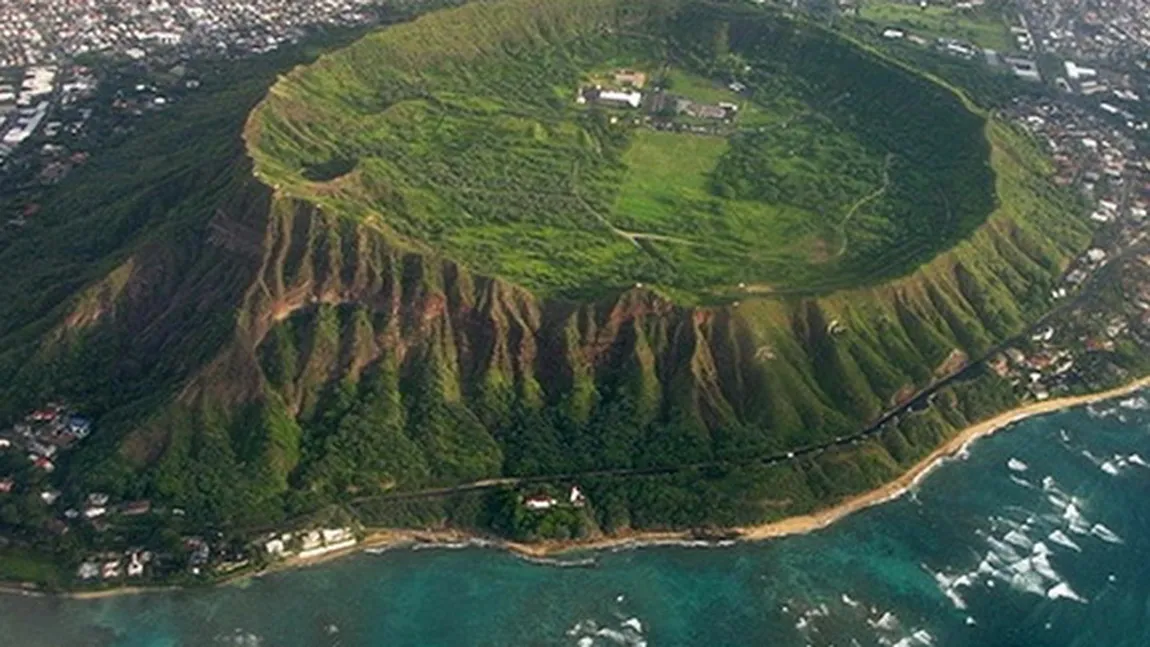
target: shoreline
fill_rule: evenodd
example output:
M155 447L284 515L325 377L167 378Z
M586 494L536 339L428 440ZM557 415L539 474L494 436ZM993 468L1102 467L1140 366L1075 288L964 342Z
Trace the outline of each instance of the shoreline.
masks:
M1118 387L1091 394L1050 399L1021 406L965 428L893 480L882 486L850 497L828 508L758 525L727 528L706 536L692 530L672 531L640 531L583 540L549 541L528 544L477 535L459 530L369 528L366 536L353 546L310 558L293 557L273 564L257 572L242 572L205 585L210 586L232 585L273 573L313 566L367 551L381 552L405 548L466 547L470 546L496 548L530 560L548 559L575 553L700 542L723 545L763 541L818 531L857 512L900 498L948 459L960 453L977 440L1025 419L1122 397L1150 387L1150 375ZM79 600L92 600L122 595L184 590L195 587L177 586L132 586L90 591L47 591L15 583L0 583L0 595L48 596Z
M960 453L978 440L1025 419L1122 397L1150 387L1150 375L1121 386L1090 394L1063 397L1027 404L1004 412L963 429L895 479L882 486L850 497L830 507L814 512L756 525L729 528L731 541L740 542L756 542L819 531L856 512L900 498L948 459ZM502 548L526 557L549 557L584 550L592 551L632 545L638 546L708 540L691 531L653 531L581 541L557 542L541 542L537 544L499 543Z

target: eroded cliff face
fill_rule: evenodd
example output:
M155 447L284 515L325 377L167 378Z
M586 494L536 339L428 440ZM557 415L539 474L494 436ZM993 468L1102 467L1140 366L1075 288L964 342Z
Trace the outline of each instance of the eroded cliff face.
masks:
M200 251L173 258L147 247L112 271L64 320L63 328L75 337L83 327L124 329L144 355L162 355L198 317L228 312L231 323L206 362L180 383L178 407L216 411L222 421L247 404L274 402L303 426L323 414L323 393L337 384L357 384L364 373L384 364L397 370L401 406L408 407L432 386L438 399L468 412L495 445L503 444L513 406L540 409L561 406L570 421L588 423L615 393L625 393L643 423L657 424L685 416L707 436L711 455L782 448L815 442L858 428L929 383L948 375L1027 323L1074 242L1044 239L1006 216L993 219L971 239L906 278L878 287L818 297L755 297L716 307L681 307L654 291L637 288L603 301L584 303L545 301L501 280L479 276L434 254L399 245L372 221L356 222L262 187L249 185L217 208L200 231ZM196 432L162 415L134 430L122 450L139 467L162 459L173 434Z
M297 512L351 496L461 482L498 475L568 474L601 469L680 466L784 452L851 433L1026 327L1048 306L1049 289L1088 234L1045 179L1045 168L1008 127L990 120L986 127L998 205L987 221L965 240L899 279L827 294L769 294L750 289L714 306L685 306L655 288L638 286L591 301L544 299L508 281L476 273L389 228L387 211L325 212L325 190L351 190L337 178L288 187L255 172L233 115L222 117L218 147L179 157L124 190L104 191L88 213L68 221L75 203L54 206L57 221L18 248L0 249L5 260L34 256L40 246L71 236L80 259L17 285L46 292L19 309L0 303L0 313L32 313L0 324L0 369L10 369L14 386L0 390L0 415L56 394L77 400L99 417L104 434L83 450L82 460L101 469L78 470L74 477L102 490L131 472L136 492L180 503L213 519L273 519L289 506ZM815 474L805 500L825 503L826 494L866 484ZM882 467L867 479L890 475L915 452L873 448ZM301 118L280 126L310 129L306 105L289 103L280 116ZM918 453L943 437L938 425L911 442ZM258 135L260 120L249 116L246 137ZM0 299L17 297L20 290L0 286ZM866 461L841 460L847 473ZM569 11L591 11L574 2Z

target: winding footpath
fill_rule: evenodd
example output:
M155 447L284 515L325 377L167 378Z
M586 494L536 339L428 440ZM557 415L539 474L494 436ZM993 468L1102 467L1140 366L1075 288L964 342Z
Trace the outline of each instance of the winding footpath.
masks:
M838 226L841 243L839 250L836 252L835 257L841 257L846 251L848 244L848 240L846 228L850 221L858 210L870 202L879 198L886 193L890 184L890 167L894 157L893 154L888 153L885 160L883 172L884 179L882 185L877 189L871 193L859 199L850 209Z

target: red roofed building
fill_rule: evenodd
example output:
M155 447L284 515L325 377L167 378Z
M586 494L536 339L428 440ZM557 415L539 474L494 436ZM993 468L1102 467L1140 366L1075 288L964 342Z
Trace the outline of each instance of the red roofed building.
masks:
M31 421L44 422L55 420L57 416L57 412L49 409L43 409L41 410L37 410L31 413L28 417Z

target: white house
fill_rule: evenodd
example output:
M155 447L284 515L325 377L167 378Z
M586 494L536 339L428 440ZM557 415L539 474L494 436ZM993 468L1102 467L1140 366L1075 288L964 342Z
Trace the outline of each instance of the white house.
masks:
M103 516L105 515L107 511L105 507L99 506L92 506L86 508L83 513L85 517L91 519Z
M530 510L545 510L549 509L557 504L557 501L553 498L545 496L535 496L526 499L524 503L526 508Z
M285 551L285 543L280 539L276 538L266 542L264 546L266 552L271 556L281 556Z
M1097 70L1090 68L1080 66L1072 61L1065 61L1065 67L1068 77L1074 80L1089 78L1097 76Z
M630 91L628 92L609 90L600 91L599 100L608 102L623 103L635 108L640 107L642 100L642 93L637 91Z
M140 558L138 553L132 553L129 562L127 569L127 575L130 577L139 577L143 575L144 569L144 565Z

